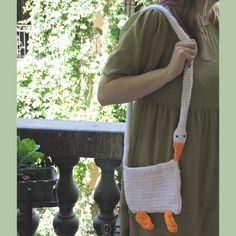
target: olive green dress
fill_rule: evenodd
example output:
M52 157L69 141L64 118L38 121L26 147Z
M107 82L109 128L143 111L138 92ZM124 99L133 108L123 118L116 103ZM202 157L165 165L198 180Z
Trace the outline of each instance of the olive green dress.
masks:
M194 73L192 95L187 123L187 141L180 161L181 177L182 213L174 216L178 225L178 232L175 234L168 232L162 214L158 213L150 215L155 227L151 232L143 230L136 222L132 213L128 210L122 188L121 207L121 236L167 236L171 235L182 236L219 236L219 230L218 207L219 195L219 106L219 81L218 30L210 23L204 27L207 38L207 47L211 55L211 61L205 61L198 54L194 62ZM182 74L155 92L135 102L131 131L131 139L128 166L143 166L155 164L167 161L173 158L172 136L178 122L182 84ZM171 58L175 43L179 41L165 16L158 10L151 9L135 13L127 22L123 28L117 49L109 58L102 73L115 78L122 76L139 74L167 66ZM176 17L175 12L171 11Z

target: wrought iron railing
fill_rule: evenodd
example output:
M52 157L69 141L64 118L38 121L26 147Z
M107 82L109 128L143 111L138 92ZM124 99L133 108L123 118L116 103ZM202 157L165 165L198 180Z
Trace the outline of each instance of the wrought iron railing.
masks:
M135 11L135 2L137 1L133 0L124 0L125 14L130 17Z
M17 25L17 41L16 39L17 45L17 59L24 59L28 51L27 49L29 37L30 32L31 28L31 26L29 25Z

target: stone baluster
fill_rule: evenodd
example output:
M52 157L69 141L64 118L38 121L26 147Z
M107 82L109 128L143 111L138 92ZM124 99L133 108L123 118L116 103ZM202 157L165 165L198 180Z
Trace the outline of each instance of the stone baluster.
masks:
M74 236L78 229L79 225L79 219L74 212L73 208L79 197L79 192L75 183L74 182L72 174L73 168L78 162L79 158L68 159L64 158L55 158L54 163L58 166L60 174L58 182L56 186L56 190L58 201L59 212L57 214L54 218L53 222L53 226L56 234L62 236Z
M39 223L39 215L35 213L34 209L31 213L31 216L32 220L29 219L28 213L27 209L23 208L19 208L17 211L17 232L19 236L30 236L34 235L38 227ZM29 223L31 221L32 226L30 229Z
M99 183L95 191L94 195L94 199L100 209L100 211L94 219L93 224L95 231L98 236L113 236L116 221L116 217L114 213L114 209L119 201L120 196L120 192L118 187L115 182L114 173L115 169L120 166L121 160L112 160L108 159L104 160L100 159L95 160L96 165L100 167L101 171L101 178Z
M17 231L19 236L33 236L35 233L38 227L40 219L38 214L36 214L32 207L32 192L31 188L28 188L26 194L27 200L17 211Z

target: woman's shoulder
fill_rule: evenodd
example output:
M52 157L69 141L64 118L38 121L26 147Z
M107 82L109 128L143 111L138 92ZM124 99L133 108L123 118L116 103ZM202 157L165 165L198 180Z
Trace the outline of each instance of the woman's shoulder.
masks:
M166 6L158 4L154 4L156 5L150 5L142 8L136 13L136 19L139 19L143 21L150 21L160 23L160 21L167 22L167 19L165 15L161 9L160 8L164 9L165 10L170 10Z
M124 25L121 30L121 36L131 28L133 27L137 30L145 28L147 33L149 32L151 33L154 29L157 33L157 30L161 28L163 29L168 26L168 21L166 17L162 11L157 7L155 7L159 5L152 5L145 7L136 12L128 19Z

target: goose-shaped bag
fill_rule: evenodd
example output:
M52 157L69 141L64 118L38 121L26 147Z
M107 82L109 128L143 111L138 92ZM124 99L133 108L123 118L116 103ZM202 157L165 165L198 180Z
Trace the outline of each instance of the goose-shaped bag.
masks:
M177 232L177 225L172 214L180 214L182 206L181 191L181 182L179 164L180 157L186 141L186 124L192 89L193 77L193 61L190 67L186 66L184 70L181 100L180 115L178 125L173 135L174 154L174 158L166 162L154 165L142 167L129 167L127 160L129 149L130 129L130 125L132 114L132 103L128 104L127 118L124 145L123 168L124 189L126 201L131 212L136 213L136 220L145 230L152 230L154 226L148 213L163 213L168 230L172 232ZM155 9L161 11L167 18L171 26L180 40L184 40L189 39L189 37L180 26L174 16L164 7L160 5L152 5L142 9Z

